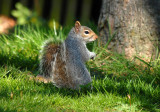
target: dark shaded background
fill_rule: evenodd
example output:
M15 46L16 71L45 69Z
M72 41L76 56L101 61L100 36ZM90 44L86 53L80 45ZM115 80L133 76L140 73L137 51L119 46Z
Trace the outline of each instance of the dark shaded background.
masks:
M43 1L43 7L40 7L42 11L41 12L40 16L46 20L49 20L50 18L51 9L53 4L52 3L53 1L57 1L55 0L0 0L0 15L5 15L11 17L13 17L10 12L15 9L15 4L18 2L22 3L25 7L29 8L29 9L34 11L35 9L35 3L38 3ZM102 1L103 0L76 0L76 8L72 10L75 10L75 14L74 21L82 19L81 18L81 14L83 13L82 11L82 7L84 2L89 1L91 6L89 7L91 7L90 11L89 18L86 18L83 22L93 21L96 25L98 22L98 20L100 12ZM62 25L67 24L69 24L65 22L66 20L66 15L69 13L73 13L71 12L67 12L67 8L70 7L66 4L70 1L70 2L73 0L62 0L61 6L60 19L58 22ZM40 5L38 4L37 4L38 6Z

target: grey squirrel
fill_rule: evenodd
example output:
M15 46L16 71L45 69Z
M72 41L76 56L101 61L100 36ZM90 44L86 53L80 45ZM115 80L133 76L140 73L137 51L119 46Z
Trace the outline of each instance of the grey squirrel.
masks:
M80 22L76 21L74 26L70 31L65 41L61 43L56 43L53 41L47 41L43 47L42 54L40 61L40 74L42 75L39 75L35 78L37 79L44 82L51 82L56 86L60 88L80 89L80 86L88 84L92 82L91 77L85 65L85 62L92 58L93 58L97 55L93 52L91 52L87 49L86 44L93 41L97 39L98 37L91 29L85 26L81 26Z

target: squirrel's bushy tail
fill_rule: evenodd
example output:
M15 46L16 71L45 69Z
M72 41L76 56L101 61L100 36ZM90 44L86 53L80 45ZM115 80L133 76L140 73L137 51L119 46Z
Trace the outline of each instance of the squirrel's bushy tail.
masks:
M40 62L40 71L42 76L47 79L51 79L49 81L51 82L58 87L68 87L68 88L70 87L70 83L72 83L70 76L67 75L66 59L64 58L66 58L65 55L66 57L65 50L65 46L64 42L60 42L56 43L58 42L55 43L53 39L53 41L50 40L46 42L45 43L42 50Z
M40 74L46 77L50 77L50 74L52 70L52 66L54 65L52 65L55 59L57 53L60 52L60 43L62 42L58 42L54 43L56 42L52 39L49 39L49 40L45 42L42 48L40 60Z

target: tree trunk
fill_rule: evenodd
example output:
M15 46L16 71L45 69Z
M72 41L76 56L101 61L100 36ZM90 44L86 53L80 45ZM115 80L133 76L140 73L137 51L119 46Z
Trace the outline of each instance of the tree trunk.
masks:
M145 61L149 61L151 58L155 58L158 54L159 45L160 45L158 41L160 34L160 1L158 0L103 0L101 12L99 19L99 23L98 23L101 40L102 43L104 44L111 39L110 32L113 36L114 31L116 34L112 39L108 46L108 49L122 54L125 54L126 57L130 58L134 56L138 56L145 60Z

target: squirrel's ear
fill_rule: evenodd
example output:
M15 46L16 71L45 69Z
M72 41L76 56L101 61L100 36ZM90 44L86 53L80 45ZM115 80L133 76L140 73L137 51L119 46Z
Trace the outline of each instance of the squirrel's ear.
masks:
M75 31L77 34L80 30L81 25L79 21L76 21L75 24Z

